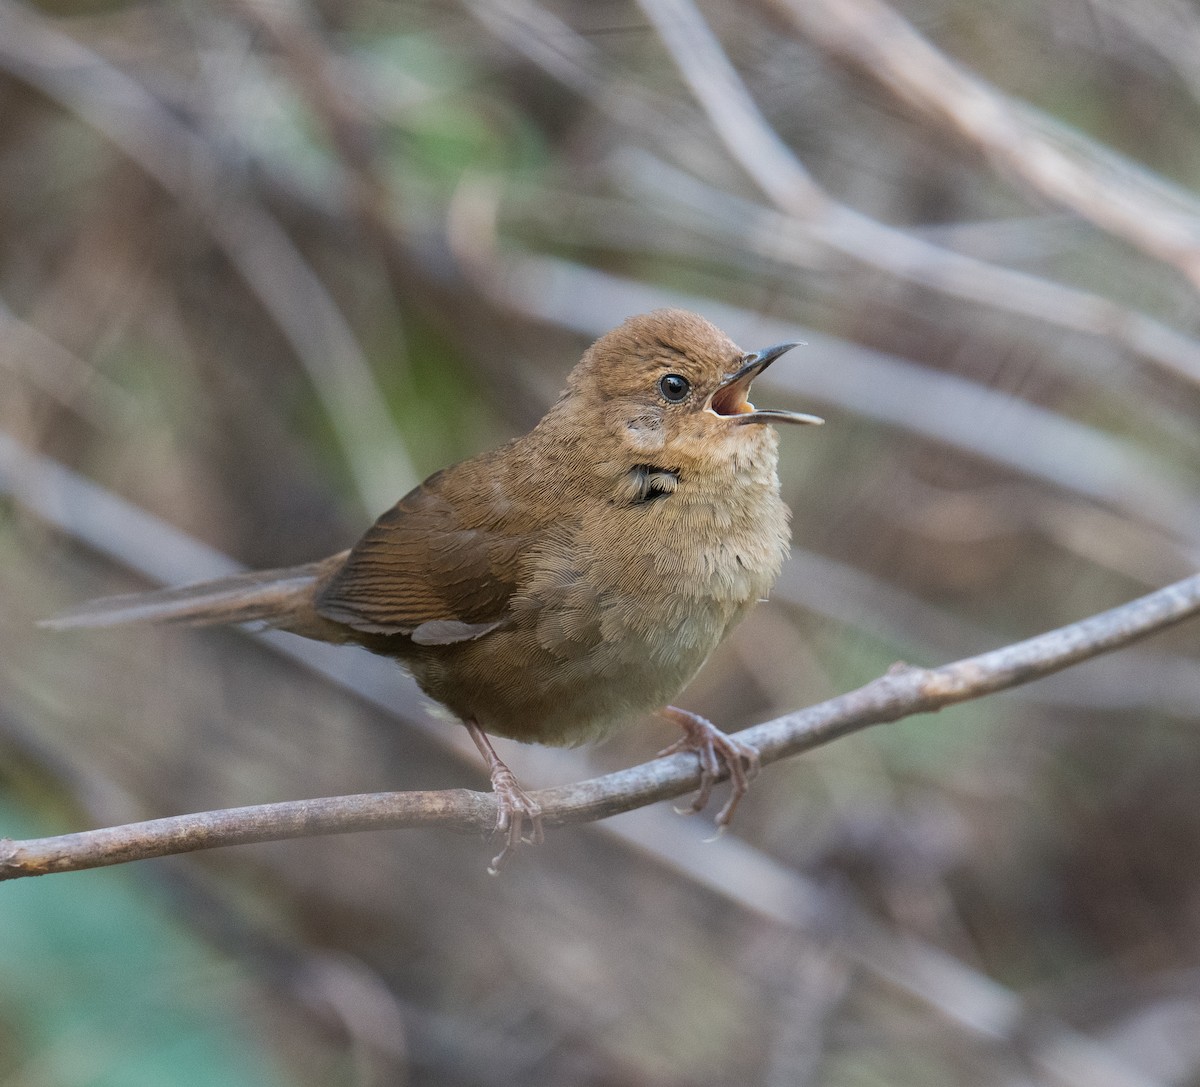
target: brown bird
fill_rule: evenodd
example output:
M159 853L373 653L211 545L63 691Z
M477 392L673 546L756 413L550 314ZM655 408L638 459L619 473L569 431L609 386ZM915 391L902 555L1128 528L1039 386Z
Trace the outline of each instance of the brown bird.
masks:
M423 691L462 719L489 767L506 844L492 866L498 867L523 838L527 820L533 840L541 840L541 812L493 749L487 734L552 745L573 745L604 736L625 722L656 710L683 727L684 737L665 751L696 750L704 773L693 811L702 809L724 762L734 789L717 822L726 824L757 767L758 752L695 715L668 705L729 631L773 585L788 551L790 515L780 496L774 422L819 424L817 416L755 408L746 398L753 380L794 343L746 354L704 318L682 310L663 310L630 319L595 343L572 372L558 401L527 435L436 473L384 514L350 550L308 565L228 577L203 584L96 601L46 623L58 629L170 620L199 625L255 621L321 641L358 644L407 664Z

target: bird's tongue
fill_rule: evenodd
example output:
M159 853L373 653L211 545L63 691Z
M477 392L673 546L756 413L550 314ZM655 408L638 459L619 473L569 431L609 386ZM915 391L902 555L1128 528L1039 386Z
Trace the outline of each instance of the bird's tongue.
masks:
M747 396L750 386L750 378L743 378L719 389L713 397L711 404L712 410L720 415L729 416L751 413L755 410L754 405L748 401Z

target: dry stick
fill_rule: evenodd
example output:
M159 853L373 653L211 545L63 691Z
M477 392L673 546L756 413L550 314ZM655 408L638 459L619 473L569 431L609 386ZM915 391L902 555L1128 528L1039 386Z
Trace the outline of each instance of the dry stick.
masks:
M810 254L815 243L857 262L944 295L1112 342L1136 357L1193 385L1200 384L1200 342L1139 310L1086 290L1038 275L1006 267L936 245L912 233L875 220L828 197L821 215L799 216L777 211L712 185L644 150L628 149L612 157L618 182L636 199L670 203L692 213L687 228L742 247L760 257L812 274L818 263ZM1090 354L1084 362L1093 373L1099 369Z
M387 411L381 407L386 401L350 325L315 272L277 220L238 185L228 165L202 134L190 128L139 82L57 28L54 22L12 0L0 0L0 70L30 85L100 133L198 218L275 322L308 375L332 425L365 508L372 511L387 507L417 479L404 443Z
M653 155L620 151L615 157L618 179L639 198L648 187L656 200L666 196L678 204L694 203L697 189L707 189L710 195L695 221L707 224L732 221L734 237L725 242L755 249L770 259L803 265L804 241L817 242L851 259L936 291L1111 341L1193 385L1200 381L1200 353L1196 340L1141 312L1094 293L958 253L873 219L836 200L816 182L762 116L694 5L668 0L646 0L646 12L662 26L663 39L731 153L784 213L771 220L769 211L715 189L680 169L664 184L655 184ZM614 81L595 46L558 18L527 0L465 0L467 7L502 40L623 125L646 136L668 158L678 133L688 129L670 120L672 103L649 94L636 83Z
M1022 684L1123 646L1200 612L1200 575L1193 576L1124 605L1027 640L931 670L899 664L862 688L743 731L739 737L759 748L764 764L810 749L862 728L925 712ZM86 869L221 846L374 829L437 826L486 832L494 828L497 812L494 796L467 790L364 794L217 810L47 838L0 842L0 880ZM590 780L531 794L543 807L545 822L556 825L596 820L684 794L698 786L699 772L695 758L683 753Z
M1090 0L1096 16L1104 14L1121 24L1125 32L1139 39L1168 63L1196 100L1200 102L1200 15L1184 0ZM1102 32L1109 32L1103 20L1099 19Z
M1010 98L940 52L883 0L759 0L762 4L823 50L842 59L921 114L949 127L983 154L996 169L1018 178L1032 189L1181 272L1196 289L1200 289L1200 207L1194 194L1164 181L1136 163L1098 145L1027 104Z
M638 0L726 149L784 215L773 222L751 207L741 209L742 230L769 239L772 259L788 261L788 252L801 251L812 240L863 264L938 291L1116 341L1193 385L1200 380L1194 341L1151 318L1096 295L956 253L875 220L839 202L816 183L802 162L764 117L719 41L692 0ZM1077 171L1092 180L1098 196L1081 208L1066 198L1078 191L1070 189L1060 199L1081 216L1107 200L1135 200L1121 187L1127 184L1147 206L1139 220L1165 219L1169 212L1159 206L1147 180L1140 188L1124 176L1109 176L1095 163L1081 162ZM1170 225L1181 245L1189 231L1200 246L1200 206L1193 198L1190 218L1172 207ZM1185 246L1165 251L1139 235L1131 239L1154 256L1169 262L1181 252L1192 255L1195 287L1200 290L1200 248ZM1089 217L1103 227L1120 232L1097 211ZM694 192L704 184L685 176L679 181ZM1002 113L998 91L994 111ZM870 5L876 0L848 0ZM1025 132L1026 144L1035 137Z

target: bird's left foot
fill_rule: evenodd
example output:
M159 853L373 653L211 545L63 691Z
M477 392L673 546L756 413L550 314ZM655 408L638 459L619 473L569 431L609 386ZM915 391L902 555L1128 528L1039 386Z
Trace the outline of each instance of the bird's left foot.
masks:
M504 836L505 844L502 850L491 862L488 868L489 874L496 875L521 843L538 845L543 842L542 810L539 804L521 788L512 772L501 762L491 775L492 789L497 798L499 812L495 830L497 834ZM528 821L529 835L524 832Z
M760 756L756 748L720 730L704 717L669 705L659 714L680 726L684 733L680 739L658 753L660 757L683 752L696 752L701 768L701 786L687 813L699 813L707 805L714 785L724 766L728 771L732 791L728 801L714 820L720 829L729 824L738 805L760 768Z
M496 875L521 844L541 844L544 839L541 807L519 784L514 774L498 756L486 734L473 722L467 721L466 725L473 740L487 762L493 791L497 799L498 813L495 832L504 836L505 844L502 850L491 862L488 868L489 874ZM528 821L529 834L524 833Z

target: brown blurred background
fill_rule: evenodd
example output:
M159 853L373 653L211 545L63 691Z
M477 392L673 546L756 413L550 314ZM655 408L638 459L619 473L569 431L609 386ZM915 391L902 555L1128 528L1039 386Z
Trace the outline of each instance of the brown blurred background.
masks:
M519 0L0 3L0 835L27 837L159 815L314 795L487 784L397 671L347 650L321 656L323 674L238 631L41 632L34 621L86 597L208 575L224 553L249 566L296 564L340 549L423 475L529 427L589 341L633 312L680 303L710 316L746 348L804 338L758 391L760 400L824 414L824 430L784 432L781 471L798 549L777 592L712 660L683 703L734 729L865 683L897 659L936 664L1067 623L1190 573L1199 549L1200 9L1184 0L1061 0L1007 5L915 0L890 13L863 0L760 0L740 5ZM881 1085L1200 1085L1200 683L1193 625L1021 691L856 735L762 774L729 836L703 846L711 823L659 808L601 826L559 830L492 880L487 843L442 832L394 832L256 846L0 887L0 1085ZM555 758L509 744L504 756L533 788L645 760L673 736L650 721L596 749Z

